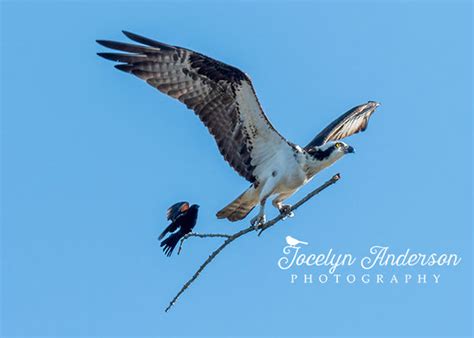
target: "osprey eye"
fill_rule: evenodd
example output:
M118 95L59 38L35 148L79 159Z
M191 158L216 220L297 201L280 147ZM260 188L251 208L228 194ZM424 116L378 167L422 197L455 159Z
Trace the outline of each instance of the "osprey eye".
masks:
M338 149L342 147L342 143L339 142L335 144L335 147Z

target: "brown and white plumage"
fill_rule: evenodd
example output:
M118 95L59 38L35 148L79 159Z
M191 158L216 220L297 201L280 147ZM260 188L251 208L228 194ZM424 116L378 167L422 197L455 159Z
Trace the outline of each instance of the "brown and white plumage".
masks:
M375 110L380 104L378 102L370 101L368 103L357 106L351 109L332 122L317 135L313 139L305 148L306 149L322 145L330 141L334 141L342 139L359 132L365 131L368 125L368 121Z
M98 53L98 55L111 60L124 63L115 66L121 70L134 74L162 92L182 102L196 113L214 137L221 153L233 168L242 176L253 183L255 179L253 172L255 168L260 165L262 160L252 153L256 144L266 143L283 145L287 142L273 127L264 114L256 96L251 82L247 75L238 69L190 50L161 43L127 32L123 32L128 38L146 45L142 46L103 40L97 40L103 46L133 54L113 53Z
M229 164L242 176L252 183L251 187L238 198L217 214L218 218L227 218L232 221L244 218L256 204L261 203L261 210L258 221L262 222L263 210L266 199L272 195L278 195L273 204L281 210L284 206L280 203L307 182L314 174L339 158L336 151L326 144L365 129L367 122L376 106L372 102L356 107L331 124L303 149L289 142L277 132L263 112L250 79L246 74L234 67L187 49L165 44L128 32L123 32L126 36L141 45L104 40L96 40L103 46L120 51L122 53L97 53L101 57L118 62L116 68L139 77L160 91L180 101L195 112L208 129L215 139L219 150Z

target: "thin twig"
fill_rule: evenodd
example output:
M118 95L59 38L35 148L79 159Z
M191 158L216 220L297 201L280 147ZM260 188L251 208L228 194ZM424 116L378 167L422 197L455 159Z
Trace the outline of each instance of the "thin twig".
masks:
M186 239L190 237L196 237L203 238L216 237L229 238L232 236L228 234L224 234L212 233L206 234L194 233L192 232L187 234L181 238L180 243L178 250L177 255L179 255L182 249L183 244Z
M199 276L201 272L205 269L208 264L212 262L217 255L228 245L240 237L252 231L256 230L255 226L251 226L241 230L231 235L223 234L200 234L190 233L181 239L180 252L183 241L187 238L192 237L227 237L223 244L222 244L213 252L210 255L198 269L190 279L184 284L180 290L170 302L164 311L166 312L174 305L179 298ZM330 179L307 195L290 208L290 212L295 210L310 199L321 192L328 187L337 182L340 178L340 174L336 174ZM259 235L265 230L273 226L287 216L281 214L260 226L260 230Z

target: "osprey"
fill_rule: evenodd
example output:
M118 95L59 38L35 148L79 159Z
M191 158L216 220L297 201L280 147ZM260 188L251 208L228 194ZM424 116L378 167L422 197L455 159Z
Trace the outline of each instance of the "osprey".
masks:
M366 129L369 119L379 104L373 101L354 107L327 126L310 142L303 148L285 139L272 125L264 113L257 97L250 78L241 70L191 50L158 42L148 38L124 31L126 36L141 45L104 40L96 40L102 46L127 53L97 53L103 58L118 62L116 68L139 77L160 91L178 100L194 111L215 139L220 152L233 169L251 183L250 187L232 202L217 213L217 217L235 221L245 218L256 205L260 205L260 211L250 222L257 226L265 222L265 204L268 198L275 196L272 202L273 206L286 216L290 216L290 206L282 203L312 179L315 174L332 164L346 154L355 152L352 147L339 140Z

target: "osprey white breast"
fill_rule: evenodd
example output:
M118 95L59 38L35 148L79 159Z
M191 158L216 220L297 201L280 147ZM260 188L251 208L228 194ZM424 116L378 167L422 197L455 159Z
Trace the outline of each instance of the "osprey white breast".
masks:
M326 127L310 142L303 148L288 141L274 128L264 113L256 95L250 79L246 74L236 68L193 51L183 48L166 44L124 31L125 36L141 44L140 45L104 40L97 40L100 45L127 53L98 53L98 55L110 60L120 62L115 68L135 75L162 92L182 102L198 116L215 139L219 150L225 159L237 172L251 183L250 187L232 202L217 213L217 217L235 221L245 218L256 205L260 205L260 212L250 221L257 225L265 222L264 210L267 199L274 196L272 203L281 213L288 214L291 207L282 203L311 179L316 174L347 154L354 152L352 147L338 140L367 129L369 119L379 104L373 101L357 106L346 112Z

